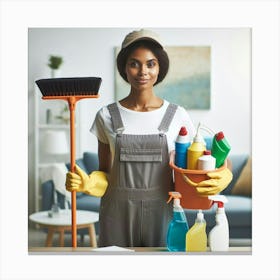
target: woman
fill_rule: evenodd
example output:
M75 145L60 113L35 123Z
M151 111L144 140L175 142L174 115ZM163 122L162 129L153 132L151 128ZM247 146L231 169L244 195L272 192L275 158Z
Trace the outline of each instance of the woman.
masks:
M181 107L160 98L154 94L154 86L162 81L168 72L169 64L169 59L157 34L150 31L143 30L130 32L125 38L117 58L117 64L118 70L123 79L130 84L130 91L127 97L117 102L104 107L98 112L91 129L98 139L99 170L107 174L108 187L101 201L99 224L100 222L99 246L109 246L114 245L128 247L161 247L166 246L166 235L168 224L172 217L171 205L166 203L168 196L168 192L173 190L172 170L169 166L169 152L174 149L174 142L182 125L186 126L191 137L194 136L194 126L187 112ZM94 174L88 177L77 167L77 174L68 173L66 185L68 190L81 190L90 194L89 190L94 184Z

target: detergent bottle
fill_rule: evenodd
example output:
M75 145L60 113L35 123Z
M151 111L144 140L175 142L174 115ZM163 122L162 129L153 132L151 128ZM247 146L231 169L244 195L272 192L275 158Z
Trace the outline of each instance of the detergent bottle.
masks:
M206 226L206 222L203 215L202 210L199 210L197 214L197 219L196 217L195 223L189 230L186 235L186 251L189 252L199 252L206 251L207 249L207 241Z
M185 169L187 165L187 151L191 143L190 140L187 129L183 126L181 128L177 138L175 142L175 165L178 167L183 168Z
M169 251L185 251L185 238L186 234L189 229L188 223L183 209L180 204L180 198L182 197L180 193L178 192L169 192L169 200L166 202L169 203L173 198L173 218L169 224L168 230L167 233L167 247Z
M202 156L198 158L198 170L214 170L216 165L216 159L211 155L211 151L209 150L205 150Z
M213 196L208 196L208 198L217 204L216 217L215 215L216 224L211 230L209 233L208 237L209 241L209 246L211 251L228 251L229 249L229 227L227 218L225 213L224 204L228 201L224 195L211 195Z
M231 148L229 144L222 131L221 131L214 135L212 144L212 148L211 153L212 151L212 156L216 158L216 168L218 168L223 165L224 162Z
M198 158L202 156L204 151L206 150L206 147L205 142L199 131L200 127L200 123L199 123L196 134L194 138L192 143L188 149L187 156L187 168L189 169L196 170L197 168Z

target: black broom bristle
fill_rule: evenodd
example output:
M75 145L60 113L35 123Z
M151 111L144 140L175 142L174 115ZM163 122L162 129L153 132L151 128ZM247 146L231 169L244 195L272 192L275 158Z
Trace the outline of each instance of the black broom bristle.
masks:
M102 79L98 77L78 77L74 78L56 78L42 79L35 81L39 88L43 96L67 96L90 95L97 95L101 84Z

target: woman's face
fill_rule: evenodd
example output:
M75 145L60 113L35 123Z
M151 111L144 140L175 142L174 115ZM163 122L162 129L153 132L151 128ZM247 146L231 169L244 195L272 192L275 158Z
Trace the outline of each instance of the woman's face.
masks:
M139 47L131 53L127 60L126 67L126 71L127 79L131 86L136 89L141 90L147 89L153 87L157 80L159 72L159 64L158 60L151 50L144 47Z

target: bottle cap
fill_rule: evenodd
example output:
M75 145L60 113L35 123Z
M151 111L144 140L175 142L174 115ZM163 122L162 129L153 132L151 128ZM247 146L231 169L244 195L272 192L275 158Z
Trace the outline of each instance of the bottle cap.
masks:
M203 143L205 146L205 142L204 139L200 133L200 128L201 124L199 122L197 129L195 137L193 138L193 142L199 143Z
M203 210L199 210L199 212L197 214L197 219L201 221L204 219L204 215L202 211Z
M188 134L188 132L186 128L187 127L182 126L184 127L181 127L179 134L179 135L184 136Z
M205 144L204 138L203 138L199 132L198 131L193 140L193 142L200 143L204 143Z
M217 133L216 136L215 135L217 141L219 141L223 139L224 137L224 133L221 131Z
M205 150L204 153L204 155L211 155L211 151L209 150Z

